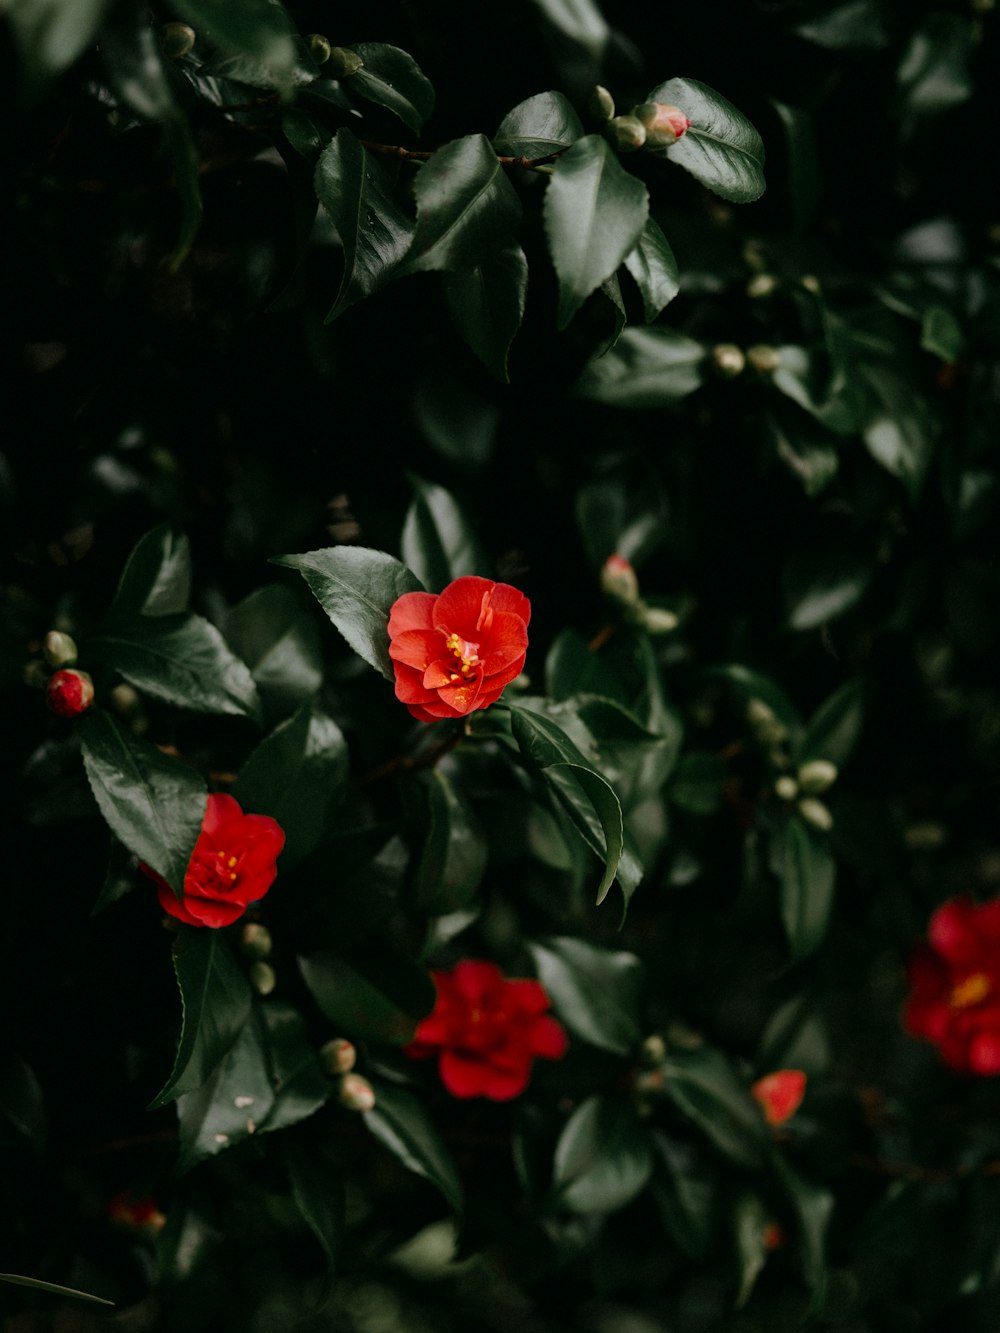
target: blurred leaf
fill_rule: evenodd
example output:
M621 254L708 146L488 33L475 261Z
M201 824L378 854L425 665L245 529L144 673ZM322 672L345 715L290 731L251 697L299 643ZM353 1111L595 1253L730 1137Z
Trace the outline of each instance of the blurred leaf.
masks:
M599 571L609 554L618 553L635 564L661 545L669 517L665 496L651 477L641 491L628 487L620 477L609 476L581 487L576 495L575 512L577 526L591 564Z
M382 43L360 42L349 47L364 61L363 67L350 76L348 85L351 95L356 94L392 112L412 131L419 133L434 107L435 96L433 86L410 55L395 46Z
M860 427L861 399L853 364L842 358L832 360L826 348L815 353L794 345L783 345L777 349L779 362L771 377L773 386L806 411L827 429L841 435L854 435Z
M395 273L410 247L414 232L414 220L402 209L394 196L398 165L367 151L350 130L343 126L322 152L316 166L314 180L316 194L337 231L343 247L344 269L337 297L326 318L329 323L357 301L378 291Z
M347 744L337 724L315 704L306 704L280 725L256 747L241 770L232 793L247 812L270 815L281 825L287 837L279 865L283 873L299 863L323 838L328 810L332 803L343 796L348 774Z
M665 1090L678 1109L695 1125L724 1156L741 1166L755 1168L761 1165L769 1145L769 1133L760 1109L723 1054L707 1045L691 1051L670 1051L662 1067L665 1079Z
M200 831L206 803L206 784L198 772L121 728L115 718L97 709L86 714L79 724L84 765L96 802L113 833L129 850L162 876L180 898L188 862Z
M594 0L533 0L534 4L544 17L562 37L586 51L597 65L601 62L612 32Z
M877 48L885 46L888 41L880 6L872 0L849 0L844 4L838 5L826 13L796 25L795 31L802 37L822 47L833 50L844 50L854 48Z
M468 518L449 491L411 474L410 480L416 494L407 513L402 536L402 559L429 591L439 591L457 578L467 575L489 576L491 572L488 559Z
M18 0L0 5L0 11L11 25L15 42L21 55L23 85L29 100L37 100L48 81L70 66L94 40L106 12L110 7L110 0Z
M885 469L902 480L912 499L918 495L931 460L936 423L929 406L913 385L882 365L872 365L865 368L864 375L870 395L870 405L863 432L865 442L872 457Z
M135 858L129 851L113 834L110 840L108 863L103 884L91 912L91 916L96 916L126 895L135 886Z
M444 293L453 318L466 342L489 370L502 382L509 382L508 352L524 316L528 278L527 260L519 245L514 244L500 249L471 268L445 271Z
M784 837L781 883L781 911L790 946L793 961L799 961L815 952L825 937L833 901L835 865L828 843L822 836L793 814L787 821Z
M799 429L793 431L785 430L774 417L767 417L767 428L777 455L782 463L801 485L806 495L810 497L820 494L837 474L840 462L838 452L833 444L816 433L810 436Z
M528 942L539 980L550 997L560 1018L573 1035L601 1049L623 1057L633 1056L642 1039L640 997L643 975L641 962L635 955L625 952L614 953L582 940L569 937L553 937L542 942Z
M177 615L140 616L130 620L117 619L88 645L93 655L116 671L137 688L177 706L201 712L246 716L261 721L261 704L253 678L245 664L232 653L218 629L208 621L190 612Z
M343 1173L332 1165L322 1154L308 1150L300 1144L285 1137L282 1143L292 1196L299 1211L318 1242L326 1260L326 1273L312 1314L319 1312L332 1298L345 1224L345 1190Z
M954 364L961 356L965 346L965 339L961 327L953 314L945 307L938 305L931 305L926 308L922 317L921 340L921 348L939 357L946 362Z
M580 696L562 705L551 705L545 714L560 726L577 746L587 762L597 769L612 787L624 810L629 811L659 791L677 762L683 729L676 714L664 705L657 713L659 731L648 729L628 710L612 699L589 696Z
M113 1307L115 1303L109 1300L75 1289L31 1277L6 1273L0 1273L0 1281L29 1288L65 1298L75 1299L85 1302Z
M811 1077L826 1072L832 1060L833 1053L826 1029L817 1011L814 999L807 994L794 996L776 1010L769 1020L762 1036L755 1063L760 1076L778 1069L802 1069Z
M192 571L190 545L187 536L163 523L145 534L134 547L127 560L108 614L108 622L130 621L139 616L158 617L181 614L187 610L190 598Z
M846 612L862 599L874 574L872 564L844 549L838 552L801 550L794 554L786 570L785 595L788 625L792 630L803 631L816 629Z
M726 680L734 687L746 704L754 700L760 701L773 711L777 720L790 732L795 733L802 727L802 720L797 710L783 689L771 678L740 663L731 663L709 669L708 675Z
M736 1308L742 1308L748 1300L767 1257L765 1241L766 1228L769 1218L762 1202L755 1194L743 1193L737 1196L733 1204L732 1223L738 1273L738 1286L735 1302Z
M726 200L742 203L754 201L764 193L764 147L759 135L747 118L717 92L694 80L675 78L653 88L646 101L677 105L692 122L684 135L662 153L690 173L701 184Z
M272 563L299 571L326 613L351 647L388 680L393 680L393 670L388 654L388 619L393 604L404 593L422 590L422 586L414 574L402 564L383 552L360 547L344 546L273 558Z
M303 1018L292 1006L270 998L258 1006L258 1014L263 1025L264 1045L274 1095L271 1109L259 1130L268 1132L280 1130L307 1118L328 1101L334 1090L334 1085L323 1069Z
M413 414L420 433L433 450L454 465L466 468L483 466L493 454L501 415L498 406L473 385L464 367L460 369L449 360L428 362L414 389ZM453 275L445 275L445 286Z
M840 769L847 762L855 746L863 724L865 699L862 682L857 678L846 682L823 703L810 720L800 744L796 749L796 762L803 763L811 759L826 759Z
M795 1212L798 1223L798 1250L805 1284L814 1294L814 1307L821 1303L827 1277L826 1252L826 1236L835 1201L830 1191L802 1177L779 1152L773 1158L774 1171Z
M559 281L558 328L564 328L589 295L617 269L638 242L648 215L648 196L645 186L621 167L612 149L601 135L587 135L559 157L546 190L543 213L549 249Z
M617 1210L629 1202L646 1186L653 1169L653 1158L647 1131L629 1102L619 1097L592 1096L579 1106L564 1127L557 1143L553 1164L553 1194L558 1207L580 1214L603 1213Z
M292 589L283 584L274 583L258 588L229 612L222 626L225 638L250 671L268 715L283 718L317 693L322 681L322 653L315 620Z
M690 751L683 755L675 768L669 790L670 796L674 803L693 814L706 815L714 813L720 806L723 796L727 773L725 763L719 754L713 751Z
M504 118L492 140L493 148L497 154L531 159L548 156L568 147L584 135L584 128L572 106L563 94L556 92L544 92L531 97L515 106Z
M364 1113L364 1121L369 1131L408 1169L433 1184L457 1213L463 1209L462 1189L451 1154L433 1121L415 1096L383 1081L376 1084L376 1103L372 1110Z
M44 1098L41 1087L31 1067L14 1052L8 1050L0 1054L0 1114L15 1131L30 1143L36 1155L40 1156L45 1146L46 1134L46 1118Z
M616 697L621 691L621 684L599 653L590 649L585 638L574 628L566 628L555 637L546 659L545 676L549 696L558 704L578 695L591 694L613 699L617 702L625 701Z
M644 228L633 250L625 256L624 263L638 287L642 299L646 322L650 323L679 292L679 273L674 253L658 224L651 218L647 218Z
M172 0L173 9L207 40L216 44L231 61L228 71L220 65L219 74L258 86L273 87L287 93L295 85L316 78L316 69L298 39L298 33L281 0L240 0L240 5L219 4L217 0Z
M488 848L480 821L473 807L439 766L430 771L411 775L404 793L412 806L416 824L424 836L414 871L414 901L418 911L436 917L468 906L481 882L488 858Z
M511 244L514 231L521 219L521 205L516 193L484 134L454 140L437 149L419 172L414 183L417 212L416 228L405 265L406 271L465 270L482 265Z
M165 1086L149 1105L155 1109L201 1086L210 1076L237 1039L251 1011L252 994L244 973L234 959L224 936L216 929L185 927L179 930L173 949L173 960L182 1002L181 1032L173 1070Z
M411 1041L417 1024L434 1006L436 994L430 975L407 955L385 943L374 942L354 947L350 960L329 950L300 958L299 963L303 977L319 1008L335 1029L355 1039L398 1045Z
M703 378L704 346L670 328L658 326L654 328L631 328L626 330L613 350L586 365L577 389L581 397L616 407L639 409L655 409L674 405L700 387Z
M973 44L971 16L932 10L927 16L922 26L915 31L897 69L897 82L904 119L912 123L922 117L938 114L964 102L973 94L973 84L969 62Z
M692 1145L669 1137L661 1131L653 1129L651 1139L657 1160L651 1190L665 1227L675 1244L688 1256L699 1257L706 1253L712 1236L717 1193L714 1180L706 1171Z
M821 191L818 152L811 113L799 108L773 99L771 103L784 128L788 166L788 183L795 233L800 236L806 231L815 214Z
M603 355L616 345L626 324L627 317L625 304L617 274L613 274L601 282L598 290L604 295L614 308L614 325L610 336L598 355Z

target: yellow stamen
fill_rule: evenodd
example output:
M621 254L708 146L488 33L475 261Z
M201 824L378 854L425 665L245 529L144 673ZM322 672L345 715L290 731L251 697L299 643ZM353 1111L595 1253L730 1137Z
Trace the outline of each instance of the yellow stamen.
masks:
M949 1004L952 1009L962 1009L969 1008L983 1001L991 992L993 988L989 978L985 973L977 972L970 975L953 987L949 1000Z

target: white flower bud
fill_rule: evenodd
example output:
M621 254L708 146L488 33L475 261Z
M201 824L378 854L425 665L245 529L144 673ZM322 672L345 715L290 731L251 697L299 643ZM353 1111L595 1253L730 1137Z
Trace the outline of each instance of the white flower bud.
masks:
M803 791L809 794L819 794L825 791L831 786L838 776L838 768L828 760L817 759L809 761L800 767L798 774L799 784Z
M798 802L797 808L803 819L814 827L827 833L833 826L833 816L826 805L814 797L808 797Z

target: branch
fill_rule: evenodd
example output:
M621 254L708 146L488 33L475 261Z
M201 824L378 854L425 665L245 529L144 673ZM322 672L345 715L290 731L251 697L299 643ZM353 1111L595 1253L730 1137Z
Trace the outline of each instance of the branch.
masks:
M370 151L407 160L425 162L433 158L435 150L411 150L398 145L386 144L360 139L361 145ZM530 158L523 156L496 155L497 160L501 165L515 167L528 170L545 171L550 163L556 160L565 150L561 149L538 158Z

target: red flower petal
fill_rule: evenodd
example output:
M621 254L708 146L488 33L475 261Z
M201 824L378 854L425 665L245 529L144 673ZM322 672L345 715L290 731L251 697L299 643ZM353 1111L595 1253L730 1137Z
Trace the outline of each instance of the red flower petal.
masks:
M414 592L404 594L397 599L390 611L388 630L391 639L408 631L429 630L433 627L432 614L436 599L433 594L425 592Z
M803 1100L807 1079L802 1070L780 1070L764 1076L752 1085L751 1092L760 1105L769 1124L773 1126L780 1126L793 1115Z
M567 1053L568 1041L566 1031L556 1019L547 1014L538 1018L531 1028L530 1039L532 1053L536 1056L552 1059L560 1059Z

